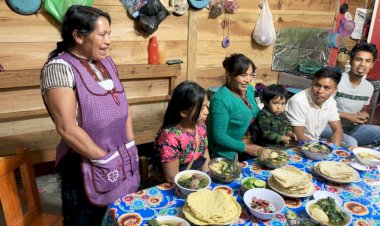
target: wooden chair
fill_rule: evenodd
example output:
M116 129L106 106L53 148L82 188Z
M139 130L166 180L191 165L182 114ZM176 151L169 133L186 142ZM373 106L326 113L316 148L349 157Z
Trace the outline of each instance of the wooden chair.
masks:
M32 163L28 153L28 147L21 147L16 150L16 155L0 157L0 200L2 205L6 223L7 226L58 226L63 225L63 217L59 216L41 213L42 211L35 178ZM19 169L21 177L23 193L25 193L25 198L20 198L19 189L16 181L15 170ZM23 209L27 209L24 212ZM26 204L22 205L26 202Z

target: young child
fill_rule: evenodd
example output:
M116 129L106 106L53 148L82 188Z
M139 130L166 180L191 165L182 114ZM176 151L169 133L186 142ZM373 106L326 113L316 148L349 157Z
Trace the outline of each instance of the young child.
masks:
M273 84L265 88L263 92L262 99L264 104L264 108L260 111L259 115L254 124L255 128L254 130L256 133L256 143L263 146L270 146L282 148L291 141L294 137L290 123L285 114L285 109L287 94L287 90L281 85L277 85Z
M166 181L173 182L176 174L180 171L188 169L195 169L204 171L208 171L208 163L210 159L208 149L208 145L205 122L207 118L209 104L205 89L193 82L187 81L181 83L175 88L165 114L163 124L158 132L155 142L155 150L159 152L163 171Z

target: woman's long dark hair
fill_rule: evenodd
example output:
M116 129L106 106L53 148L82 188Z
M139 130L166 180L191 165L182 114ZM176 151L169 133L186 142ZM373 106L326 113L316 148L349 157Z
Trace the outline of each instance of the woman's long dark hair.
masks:
M77 30L81 35L86 36L90 34L95 28L95 23L99 17L106 17L110 25L111 23L111 19L108 13L96 8L88 6L74 5L69 7L63 19L61 31L61 35L62 41L57 42L57 48L49 53L48 60L49 60L57 56L61 53L68 50L68 48L74 46L75 44L73 33L74 30Z
M184 81L177 86L174 90L169 103L167 109L165 113L164 120L161 129L169 126L173 126L179 123L183 119L179 112L196 108L195 113L192 119L194 123L195 123L199 116L202 106L204 100L206 96L206 90L200 86L196 83L191 81Z

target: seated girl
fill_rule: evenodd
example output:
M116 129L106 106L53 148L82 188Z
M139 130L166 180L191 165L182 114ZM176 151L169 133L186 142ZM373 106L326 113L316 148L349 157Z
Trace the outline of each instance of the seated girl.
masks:
M155 150L159 152L164 175L167 182L173 182L176 174L180 171L188 169L192 169L208 171L208 163L210 159L208 149L208 145L205 122L208 114L208 101L205 89L193 82L186 81L181 83L175 88L165 114L163 124L158 132L155 142Z

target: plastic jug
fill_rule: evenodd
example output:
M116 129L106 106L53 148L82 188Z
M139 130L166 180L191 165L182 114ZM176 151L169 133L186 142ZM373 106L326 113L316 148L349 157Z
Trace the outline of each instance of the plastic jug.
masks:
M158 64L159 62L159 56L158 45L157 41L156 36L152 36L149 43L148 48L148 63L151 64Z

